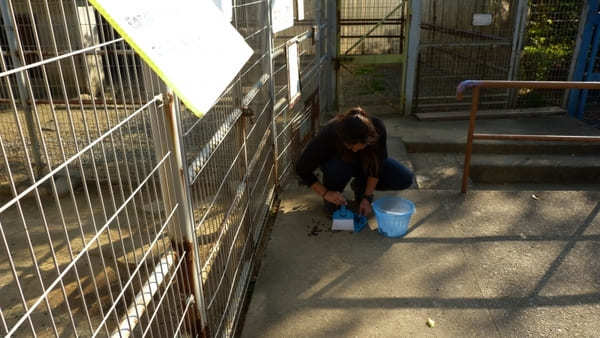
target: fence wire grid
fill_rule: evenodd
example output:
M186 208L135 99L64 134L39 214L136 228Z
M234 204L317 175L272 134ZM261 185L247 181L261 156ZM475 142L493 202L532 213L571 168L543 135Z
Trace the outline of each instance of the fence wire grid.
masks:
M421 14L421 39L417 74L418 78L416 100L419 110L459 110L469 103L457 103L455 97L456 86L463 80L472 79L507 79L510 72L514 29L517 16L517 8L518 0L501 1L489 0L484 1L468 0L460 0L449 2L433 0L422 1ZM506 91L485 90L482 94L481 101L483 106L502 105L507 101ZM473 17L478 14L492 17L491 24L478 26L473 25Z
M201 120L189 112L129 46L85 0L1 0L0 43L0 245L0 287L0 334L8 336L110 336L114 337L231 336L235 331L265 219L278 189L289 179L296 156L318 127L320 111L328 101L331 75L330 15L334 15L335 2L305 1L305 18L284 31L271 34L270 1L233 1L233 25L255 52L208 113ZM302 98L292 106L288 101L288 81L285 46L289 40L297 41L299 48Z
M569 0L565 1L553 0L529 0L529 9L523 37L524 42L520 57L517 80L530 81L568 81L579 29L579 25L585 0ZM516 105L521 107L564 106L565 90L520 90L516 96Z
M468 98L463 102L456 102L455 97L456 86L463 80L523 80L568 81L584 0L519 0L497 1L460 0L454 1L425 0L421 4L421 33L415 99L418 111L468 110ZM483 108L516 108L564 106L565 90L534 90L524 89L519 91L499 90L487 90L482 92L481 103ZM474 22L488 15L491 22L480 26Z
M340 60L338 83L338 104L343 107L348 107L358 105L390 105L400 107L401 105L404 58L404 46L406 35L408 5L409 1L405 0L390 0L382 1L360 0L338 0L338 4L339 56L351 59Z

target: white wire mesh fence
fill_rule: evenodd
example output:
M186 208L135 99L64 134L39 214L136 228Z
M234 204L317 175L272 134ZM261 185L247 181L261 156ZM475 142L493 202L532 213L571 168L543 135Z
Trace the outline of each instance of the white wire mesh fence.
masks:
M72 0L0 0L2 27L0 34L0 251L1 263L0 333L10 336L139 336L162 337L185 335L229 336L235 330L264 221L277 189L289 177L296 154L314 131L319 120L320 98L326 96L330 75L327 15L332 14L332 5L306 1L305 19L275 35L271 34L269 1L233 1L233 23L255 53L203 119L198 119L168 93L167 88L87 2ZM298 39L303 97L292 109L288 103L285 41Z
M0 314L4 334L16 336L62 336L127 334L161 336L183 330L191 332L192 324L182 321L191 307L186 301L186 285L175 280L188 268L184 263L187 253L174 252L169 238L181 231L172 220L177 204L170 208L155 202L163 199L158 172L172 165L171 152L157 157L155 141L164 129L155 127L164 124L159 111L160 95L143 90L139 62L133 56L108 58L110 50L125 49L125 43L110 30L98 23L99 18L88 4L72 1L2 1L3 34L7 39L0 58L3 102L0 144L2 151L1 181L0 234L2 238L2 293ZM102 63L116 66L104 69Z

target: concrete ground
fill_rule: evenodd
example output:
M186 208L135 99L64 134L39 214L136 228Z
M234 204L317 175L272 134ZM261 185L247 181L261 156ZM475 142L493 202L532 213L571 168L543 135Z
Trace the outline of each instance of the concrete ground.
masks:
M412 336L515 336L596 336L600 330L600 222L600 193L565 191L541 192L473 191L464 196L454 191L408 190L399 194L415 202L417 208L407 235L400 239L385 238L368 228L357 234L330 231L330 222L321 211L321 199L304 188L291 185L283 194L281 205L254 290L242 333L244 337L291 337L374 336L389 337ZM436 322L432 329L425 325L429 317Z
M592 186L585 189L540 185L489 187L474 185L466 196L459 193L460 155L449 153L407 153L404 146L414 134L433 139L431 144L445 144L435 137L457 140L447 129L423 131L412 128L423 124L393 119L387 119L390 154L415 170L418 182L410 189L396 194L412 200L417 208L406 237L397 239L386 238L367 228L358 234L330 231L331 221L324 214L320 197L293 182L282 192L280 209L268 242L241 333L242 337L330 337L334 336L429 337L599 336L600 324L600 190ZM429 318L436 322L432 329L425 324ZM370 219L370 228L376 228L376 220Z

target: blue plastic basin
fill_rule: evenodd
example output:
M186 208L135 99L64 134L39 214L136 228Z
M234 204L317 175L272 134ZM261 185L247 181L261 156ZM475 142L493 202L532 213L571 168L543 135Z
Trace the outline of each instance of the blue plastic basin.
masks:
M378 232L387 237L401 237L406 234L411 217L415 210L415 205L409 200L399 197L383 197L373 202L372 205L378 225Z

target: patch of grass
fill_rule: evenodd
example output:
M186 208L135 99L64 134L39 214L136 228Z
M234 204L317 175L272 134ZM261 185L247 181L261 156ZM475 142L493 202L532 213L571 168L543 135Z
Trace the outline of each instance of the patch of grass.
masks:
M371 88L373 92L382 92L386 90L385 84L382 80L378 79L372 79L370 83L370 88Z
M356 69L355 72L356 75L368 75L372 74L375 70L375 67L373 66L361 66Z

